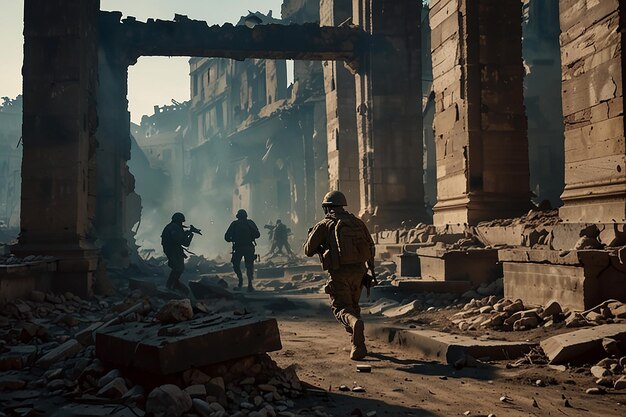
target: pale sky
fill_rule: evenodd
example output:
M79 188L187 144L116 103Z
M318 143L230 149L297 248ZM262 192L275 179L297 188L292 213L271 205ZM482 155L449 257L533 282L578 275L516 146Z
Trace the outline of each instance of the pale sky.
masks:
M193 19L204 20L210 24L235 23L250 10L265 13L272 9L273 16L279 18L282 0L101 0L101 9L106 10L117 10L143 21L150 17L171 20L176 13L186 15ZM189 100L189 70L187 58L143 57L129 70L129 104L132 120L138 122L143 114L152 114L154 105L171 104L171 98L181 101ZM22 92L21 70L23 57L23 0L0 0L0 64L0 97L5 96L14 97Z

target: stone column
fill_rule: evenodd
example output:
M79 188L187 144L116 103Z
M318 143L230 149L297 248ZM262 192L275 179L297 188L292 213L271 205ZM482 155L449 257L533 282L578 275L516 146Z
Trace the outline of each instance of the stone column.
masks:
M524 71L522 61L521 25L522 5L521 0L431 0L430 17L433 71L436 112L434 123L437 160L437 191L438 201L434 208L434 221L435 225L454 224L475 224L481 221L515 217L524 213L530 208L527 125L524 109L523 85Z
M422 3L414 0L353 0L353 21L373 36L368 57L356 78L357 129L359 138L361 216L382 227L395 227L404 221L425 221L423 173L423 139L421 101L421 31L420 27Z
M360 211L359 178L359 152L356 119L356 92L354 76L345 67L343 61L325 61L323 64L326 104L329 185L331 189L342 191L346 196L350 210L356 212ZM321 0L320 7L320 25L325 26L337 26L352 17L352 0Z
M123 38L121 18L122 14L118 12L101 12L99 16L99 33L100 37L99 54L99 81L97 93L99 126L96 135L98 142L97 158L98 168L97 183L98 193L96 209L95 228L102 255L110 267L126 268L129 264L129 252L127 239L126 198L134 189L134 179L128 170L127 163L130 158L130 116L127 97L128 85L128 68L132 61L126 48L129 42Z
M564 203L559 215L565 222L600 223L626 223L626 140L625 135L623 77L625 66L623 21L626 17L626 4L620 0L605 0L593 2L582 0L560 0L560 13L562 70L562 92L565 127L565 190L561 197Z
M97 15L99 8L99 0L25 0L23 89L24 95L21 229L19 242L13 251L19 255L51 255L59 258L58 274L52 287L58 291L70 291L81 296L90 296L92 289L93 273L97 266L97 252L89 237L95 206L95 132L97 124L95 96L97 80Z

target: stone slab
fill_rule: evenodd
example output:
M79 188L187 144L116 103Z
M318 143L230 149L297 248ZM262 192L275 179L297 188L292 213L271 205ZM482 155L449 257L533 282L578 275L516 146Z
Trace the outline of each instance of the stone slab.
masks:
M15 265L0 265L0 304L8 302L19 298L23 299L27 299L31 292L35 290L47 291L51 289L55 271L57 270L57 261L51 261L47 262L38 262Z
M490 282L502 276L502 267L498 260L498 251L493 249L479 249L457 250L444 249L437 247L419 249L417 253L420 259L421 269L421 278L440 281L467 281L476 286L486 282Z
M452 364L468 355L477 359L486 358L493 360L505 360L518 358L527 353L538 344L526 342L512 342L481 339L429 330L423 330L396 328L382 324L366 326L366 331L369 337L383 339L390 343L412 352L418 353L420 358L435 360Z
M564 307L576 310L585 310L611 298L626 302L626 273L617 256L606 251L598 250L564 251L524 249L499 250L499 259L503 263L504 285L504 297L515 299L520 298L527 303L543 305L552 300L556 300Z
M403 277L419 277L421 273L420 263L420 259L416 253L405 252L405 253L395 256L395 261L398 266L398 276Z
M75 339L70 339L57 347L53 349L40 358L36 363L37 366L43 368L48 368L54 364L74 356L82 350L83 346Z
M96 333L96 356L105 362L118 366L136 369L152 374L169 375L195 367L203 367L246 356L275 351L282 349L279 330L276 320L249 316L214 315L171 325L137 323L121 325L101 330Z
M549 359L551 364L585 364L594 363L607 356L602 345L602 339L607 338L612 338L626 342L626 324L608 324L595 327L582 329L551 337L541 342L541 347L546 355Z

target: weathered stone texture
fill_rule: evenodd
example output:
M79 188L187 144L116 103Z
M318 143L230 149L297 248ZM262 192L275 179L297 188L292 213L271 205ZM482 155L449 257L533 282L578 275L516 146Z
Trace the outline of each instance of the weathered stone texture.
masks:
M437 160L438 202L435 208L435 224L476 223L497 218L515 217L528 209L530 196L527 139L527 127L523 98L523 76L521 41L521 2L514 0L440 0L431 3L430 17L433 70L436 111L434 123Z
M370 55L366 61L365 70L356 75L357 126L359 139L361 215L380 226L397 226L403 221L425 221L423 173L423 141L421 99L421 32L420 27L421 3L410 0L358 0L353 3L353 21L371 34Z
M54 285L59 289L68 290L83 296L89 295L97 260L88 236L95 212L95 132L97 124L95 94L97 79L97 16L100 1L94 0L80 1L76 0L64 1L33 0L25 3L24 91L22 196L21 231L18 247L13 252L17 254L45 254L60 257L58 271L61 275Z
M326 97L327 139L328 147L328 162L329 184L331 189L340 190L345 194L352 211L358 211L360 202L359 193L359 167L358 144L356 120L356 93L354 77L344 66L342 61L325 61L323 65ZM342 23L352 16L352 0L322 0L320 4L320 25L325 26L336 26Z
M620 29L623 23L626 6L623 1L611 0L593 2L582 0L561 0L561 29L562 83L563 110L565 121L565 190L562 196L564 204L560 211L561 218L567 222L626 222L626 150L623 109L624 99L622 82L624 67L624 57L623 53L624 35Z
M229 317L215 315L165 327L140 323L132 325L110 327L96 332L96 355L105 362L131 368L158 375L167 375L184 371L193 367L202 367L230 360L281 349L280 333L275 319L264 319L247 316L241 317Z

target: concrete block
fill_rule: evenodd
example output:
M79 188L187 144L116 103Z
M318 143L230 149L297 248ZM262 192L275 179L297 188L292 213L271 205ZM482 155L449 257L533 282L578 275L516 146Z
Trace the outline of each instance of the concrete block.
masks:
M104 329L96 333L96 356L105 362L119 366L132 368L152 374L167 375L193 368L197 368L256 354L280 350L282 346L276 320L247 316L233 316L214 315L172 325L160 325L140 323L125 324Z
M503 263L504 277L504 296L513 299L522 298L526 303L544 305L553 300L557 301L564 307L576 310L585 310L593 307L608 299L613 298L620 301L626 301L626 273L614 266L609 252L601 250L587 250L563 252L548 250L514 249L516 250L500 250L499 259Z
M491 249L479 249L457 250L440 249L435 247L419 249L417 253L420 259L422 278L440 281L467 281L476 286L481 284L490 282L502 276L502 267L498 261L498 251Z
M587 328L551 337L541 342L541 347L546 355L549 359L551 364L565 364L570 363L577 364L594 363L607 356L602 343L603 339L608 338L626 342L626 324L609 324L591 328Z
M418 255L415 253L406 252L401 255L395 257L396 263L398 266L398 276L403 277L419 277L421 272L420 267L420 261Z
M527 342L510 342L497 340L479 339L467 336L454 335L437 331L394 328L383 325L370 325L365 327L368 337L384 339L407 350L420 354L420 358L431 359L453 364L459 360L468 356L479 359L486 358L493 360L514 359L525 354L538 345Z

